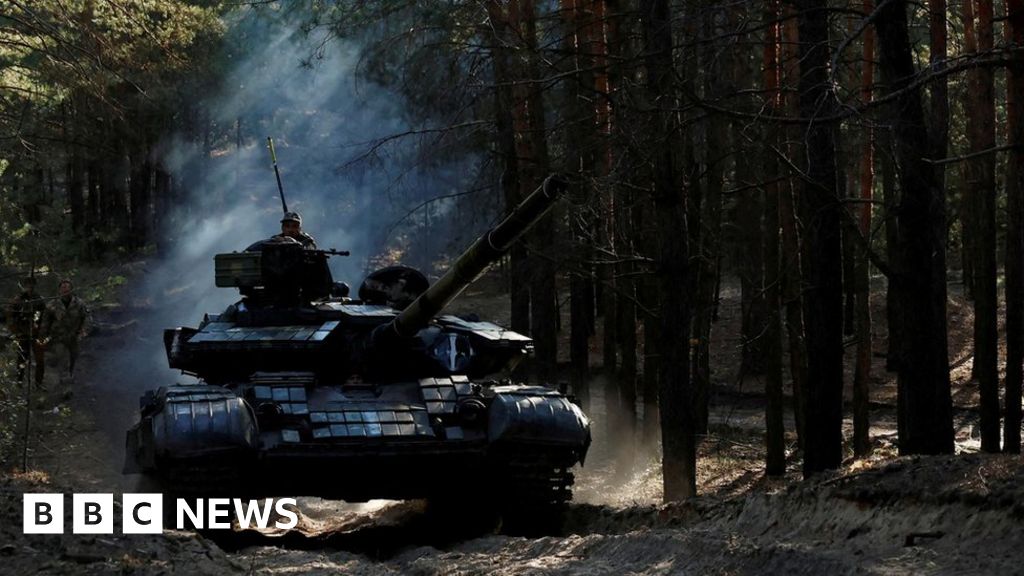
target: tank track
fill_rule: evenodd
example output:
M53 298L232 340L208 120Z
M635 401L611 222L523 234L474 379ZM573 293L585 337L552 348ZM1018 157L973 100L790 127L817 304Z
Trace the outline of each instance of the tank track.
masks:
M495 503L501 516L501 532L509 535L520 536L540 536L560 533L564 524L565 513L572 498L572 488L575 476L570 472L572 457L560 452L538 452L536 448L524 449L511 454L504 453L492 469L496 485L499 489Z
M574 455L561 450L549 449L539 449L535 447L522 447L513 451L507 450L494 454L493 474L510 506L534 506L555 507L563 505L572 499L572 487L574 483L574 474L570 471L575 459Z
M545 462L516 461L507 463L502 466L503 477L501 481L511 505L546 506L557 506L565 504L572 499L572 487L574 483L574 474L565 467L555 467Z

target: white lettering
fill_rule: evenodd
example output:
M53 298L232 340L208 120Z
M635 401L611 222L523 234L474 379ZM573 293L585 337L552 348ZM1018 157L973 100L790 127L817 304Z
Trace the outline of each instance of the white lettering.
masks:
M275 504L275 509L278 515L285 517L290 518L289 522L283 523L279 521L274 524L279 529L291 529L296 527L298 523L298 518L296 513L284 507L288 505L295 507L297 503L294 498L283 498L277 500Z
M272 500L268 499L264 500L262 510L260 506L260 501L254 500L250 500L247 507L243 507L243 502L239 499L234 499L234 506L239 525L243 529L249 529L255 517L256 526L261 529L266 529L270 518Z
M176 528L180 530L188 529L183 518L187 515L191 522L191 526L196 529L200 529L204 528L203 517L203 499L197 499L194 511L188 504L187 500L179 498L176 504Z
M219 518L230 518L230 508L231 500L224 498L212 498L208 500L208 517L209 521L208 526L209 529L227 529L231 527L230 521L218 521Z

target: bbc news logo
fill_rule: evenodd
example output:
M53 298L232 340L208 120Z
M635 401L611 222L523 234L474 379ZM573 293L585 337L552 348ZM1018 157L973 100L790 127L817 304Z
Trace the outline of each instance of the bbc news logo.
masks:
M292 498L248 500L221 498L197 499L191 500L179 498L175 501L174 527L178 529L232 529L232 512L241 529L269 527L272 517L277 517L273 525L279 529L292 529L299 523L297 513L288 507L296 508L296 500ZM124 493L121 500L121 531L125 534L160 534L164 528L164 496L158 493ZM113 534L115 514L114 495L109 493L72 494L72 534ZM25 493L23 499L23 534L64 534L64 513L65 495L51 493Z

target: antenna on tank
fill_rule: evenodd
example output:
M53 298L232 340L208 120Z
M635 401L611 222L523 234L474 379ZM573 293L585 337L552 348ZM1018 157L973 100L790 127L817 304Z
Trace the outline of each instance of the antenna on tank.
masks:
M283 190L283 187L279 171L274 144L272 138L268 136L267 140L279 192L282 205L283 212L287 214L288 210Z

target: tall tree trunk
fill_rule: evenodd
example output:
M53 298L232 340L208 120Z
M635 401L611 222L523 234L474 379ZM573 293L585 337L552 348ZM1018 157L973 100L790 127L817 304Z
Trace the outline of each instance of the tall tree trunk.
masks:
M67 194L68 204L70 209L72 222L72 230L79 235L82 231L86 220L85 207L85 167L81 157L76 150L71 156L68 167Z
M521 200L520 172L516 131L517 115L521 116L521 100L517 102L514 87L516 76L512 61L512 52L516 44L517 35L512 25L510 12L513 3L506 9L503 2L496 0L488 0L487 9L494 33L492 53L495 81L495 119L497 132L498 152L502 160L501 184L506 210L512 210ZM529 277L528 255L520 242L510 250L511 288L510 292L511 328L519 333L530 333L530 312L529 284L521 280Z
M775 126L767 126L765 136L770 148L764 152L765 208L764 279L767 325L765 330L766 356L766 475L779 477L785 473L785 455L782 353L782 331L780 289L781 278L779 197L781 186L777 178L779 173L779 162L773 149L779 140ZM764 49L763 66L763 88L767 99L766 112L769 116L775 115L782 107L780 85L779 53L782 39L780 19L781 13L779 0L769 0L766 20L773 23L769 25Z
M632 186L618 186L619 212L615 221L616 239L620 262L616 267L618 295L617 302L617 319L619 370L617 377L620 402L622 407L623 427L620 433L627 440L622 443L619 461L624 471L631 470L636 447L638 363L637 352L638 344L637 331L638 323L636 301L638 294L636 275L637 267L632 258L640 249L634 218L642 218L642 209ZM599 141L603 143L597 154L597 172L610 177L614 164L627 157L627 152L617 152L611 143L613 138L622 139L623 126L620 114L624 114L624 106L619 105L627 72L620 63L626 56L626 33L621 29L625 22L621 15L622 8L620 0L594 0L594 20L591 36L598 39L596 45L596 117L598 121ZM631 175L625 175L631 185L635 182Z
M110 156L105 160L103 185L101 193L103 204L102 212L109 224L109 230L115 234L114 242L119 244L124 241L128 228L128 212L126 187L130 170L128 161L122 149L116 140L111 145Z
M798 444L800 448L804 448L807 380L807 354L804 325L802 285L802 248L796 213L799 189L796 177L790 177L781 183L779 194L779 216L782 235L782 297L785 308L785 321L789 351L789 363L792 385L792 397ZM799 77L799 40L794 7L787 3L783 10L785 18L782 24L781 72L787 86L796 85ZM792 124L786 134L789 143L783 150L789 159L795 157L795 142L802 140L802 126ZM798 100L792 91L783 91L783 104L788 115L794 116L798 115Z
M633 262L626 261L616 266L618 275L617 284L618 291L617 306L618 348L620 359L617 379L620 408L620 427L617 432L618 436L624 440L621 444L619 462L623 470L630 470L635 449L633 442L636 433L637 417L637 322L635 301L636 295L636 283L633 277ZM632 225L630 217L631 194L625 190L619 193L623 200L616 223L616 244L619 250L620 258L635 253L632 243Z
M587 97L593 90L592 65L583 20L577 5L584 0L560 0L566 33L566 52L573 55L570 61L575 73L568 76L567 91L572 119L568 124L567 146L568 172L579 175L577 190L580 196L575 203L579 206L570 220L574 243L575 260L580 268L570 274L570 355L572 389L586 411L590 408L589 381L590 377L589 356L590 317L593 309L592 289L589 285L589 267L586 263L592 260L591 213L594 205L585 203L593 194L593 142L595 121L593 108Z
M825 0L802 0L799 24L801 67L799 87L800 116L809 119L805 156L808 162L801 200L803 220L806 226L805 299L805 327L808 350L807 405L814 408L807 411L803 475L809 476L817 472L838 467L842 459L842 400L843 378L842 315L843 314L842 253L840 238L841 215L835 158L835 130L831 123L813 121L815 117L832 115L834 98L829 85L828 69L830 60L828 11Z
M657 271L661 316L659 397L662 438L664 499L672 502L696 495L696 438L693 389L689 377L690 300L687 292L679 288L689 286L687 226L685 197L679 181L675 155L678 149L679 125L676 112L677 104L674 92L671 16L668 0L640 0L640 10L643 26L649 96L655 107L650 132L650 152L653 163L653 192L659 248Z
M138 248L143 246L149 241L152 215L152 209L150 203L152 170L147 147L140 147L131 157L131 170L129 190L130 212L130 229L131 245Z
M855 288L855 318L857 345L853 392L854 454L859 457L867 456L871 450L869 431L869 407L872 354L872 334L870 304L871 293L867 247L857 247L854 284ZM859 181L861 202L858 221L860 235L866 240L870 241L874 176L873 129L868 126L862 146ZM864 40L861 79L861 99L865 104L871 102L874 82L874 31L869 29L864 32ZM864 12L869 15L874 9L874 0L864 0Z
M622 443L619 461L623 471L631 470L634 457L637 421L637 322L636 299L637 295L636 266L632 259L639 247L634 235L636 229L632 216L643 217L632 187L624 186L617 189L618 212L615 219L615 241L620 262L616 267L617 305L616 326L618 341L619 369L617 379L623 425L619 433L626 441ZM599 131L604 136L601 141L608 143L612 134L620 131L617 108L608 108L607 103L616 101L611 95L621 88L623 75L617 66L608 66L613 61L618 62L623 58L624 39L618 14L621 8L618 1L594 0L595 16L594 37L606 38L606 42L597 42L597 114ZM599 150L600 174L610 175L612 168L612 146L607 145ZM606 23L606 34L601 34L600 23Z
M756 185L749 159L742 153L735 156L735 182L744 191L740 192L737 220L741 244L740 261L742 355L740 369L741 375L746 376L763 374L765 358L763 331L765 323L765 306L761 284L763 276L762 242L763 190ZM741 123L734 123L733 130L735 146L743 146L741 132L746 129Z
M1024 60L1018 55L1010 65L1007 83L1007 109L1008 141L1014 148L1010 151L1007 162L1007 205L1008 217L1005 264L1006 338L1007 342L1005 388L1005 412L1003 450L1010 453L1021 453L1022 399L1022 383L1024 379L1024 116L1021 108L1024 104ZM1024 46L1024 0L1007 0L1008 24L1011 39L1016 46Z
M740 250L739 255L739 267L741 295L741 326L742 354L740 366L741 376L760 375L765 373L766 352L764 335L767 313L763 290L764 263L763 256L764 231L762 221L764 214L764 188L758 185L758 173L760 168L745 150L748 146L744 133L748 128L746 122L734 121L731 125L733 148L739 153L734 153L734 180L740 191L737 209L737 220ZM756 75L750 68L749 61L740 54L728 63L724 72L734 78L736 90L753 90ZM739 22L734 26L743 26Z
M875 19L882 77L889 91L900 94L889 108L901 196L895 204L899 231L897 248L890 264L892 271L890 290L895 290L902 321L898 374L899 409L904 422L899 444L900 454L929 453L951 453L954 447L951 396L947 344L945 242L946 232L944 191L939 188L932 165L922 155L922 150L932 150L925 125L921 93L917 90L904 90L915 75L907 23L907 2L900 0L880 5L880 15Z
M895 150L890 131L886 130L876 135L879 150L884 150L888 153L881 159L883 204L885 216L886 258L891 263L896 261L899 242L899 223L896 217L897 199L895 165ZM886 301L887 347L886 358L886 370L890 372L898 372L901 345L901 337L902 321L897 296L899 292L893 289L893 280L887 278Z
M969 300L974 300L977 264L974 259L977 250L974 245L976 241L976 209L974 205L975 186L971 186L973 163L966 162L961 165L963 180L965 184L960 201L960 219L962 243L961 251L962 273L962 280L965 296ZM962 4L964 32L964 51L968 54L975 54L978 50L978 44L975 17L975 0L964 0ZM967 74L970 93L976 89L978 80L975 70L969 70ZM967 116L975 113L969 109L977 103L972 94L965 99L969 102ZM968 127L968 140L975 138L976 121ZM976 377L972 374L972 380Z
M72 229L75 234L81 234L86 220L85 209L85 168L79 147L76 141L77 133L71 127L77 124L77 105L80 101L79 97L71 96L61 103L61 120L63 136L65 143L67 161L66 180L67 204L70 209L72 225ZM53 189L53 177L51 169L50 174L50 188ZM51 199L44 197L47 204Z
M725 179L726 151L729 123L723 115L712 114L705 123L704 174L700 204L691 201L688 211L699 213L699 218L691 218L687 225L692 226L690 239L694 254L693 260L696 264L694 281L696 297L694 309L692 376L697 397L697 431L705 435L708 430L708 417L712 370L710 346L712 335L721 235L723 183ZM724 15L721 2L704 7L704 32L707 37L715 37L731 24L735 14ZM705 98L714 99L728 93L730 89L724 75L705 74ZM722 49L720 44L710 41L704 55L705 65L709 65ZM736 54L728 58L739 58Z
M841 239L843 258L842 272L844 293L843 314L843 335L853 337L856 333L855 319L856 313L856 274L857 244L854 237L858 232L855 218L851 219L847 218L842 227ZM838 181L842 187L843 196L848 200L856 198L859 192L857 166L856 161L857 157L855 153L844 154L846 150L836 148L839 157L837 161Z
M616 378L618 371L617 321L616 308L617 290L614 265L609 263L615 259L606 256L597 269L597 279L601 288L598 305L602 319L602 371L605 387L604 394L605 402L606 424L610 433L614 435L619 426L619 422L622 410ZM614 192L606 191L601 195L603 216L597 224L598 243L607 255L614 255L617 249L614 230L617 217L616 213L617 203Z
M995 155L993 151L968 160L967 165L966 199L971 206L971 260L974 265L974 352L973 375L978 381L980 390L981 446L984 452L999 452L1000 439L998 376L997 288L996 284ZM980 67L969 71L971 79L970 102L967 107L968 132L971 153L980 153L995 147L994 75L992 67ZM977 47L979 52L986 53L993 48L993 0L973 0L977 10Z
M557 374L557 320L555 266L551 248L554 244L554 216L550 213L540 220L528 234L528 242L536 254L531 255L530 296L530 334L534 341L534 360L536 377L543 383L553 382ZM549 171L546 126L543 103L543 85L537 81L540 77L539 55L537 49L536 17L534 0L514 0L512 4L518 2L519 16L517 20L520 36L524 41L525 77L531 81L525 87L524 131L518 136L523 141L525 154L521 154L521 197L525 196L543 181Z
M649 314L644 314L642 323L643 333L643 359L642 363L643 377L642 387L644 420L643 424L642 441L645 446L654 446L658 439L660 427L658 391L660 379L661 362L660 353L660 318ZM657 258L657 233L654 226L655 214L652 201L640 203L634 216L635 234L642 244L643 253L650 258ZM649 306L658 302L658 278L653 274L648 274L642 278L638 287L638 297Z
M157 164L155 171L153 201L155 214L153 236L155 241L157 254L165 255L169 247L166 233L167 225L166 215L171 210L173 205L170 196L172 192L172 182L171 175L162 164Z
M938 158L946 157L948 146L949 118L948 80L944 75L929 82L931 93L930 101L932 124L932 138L934 145L933 157ZM929 14L929 63L933 73L938 74L945 70L948 55L947 28L947 11L946 0L928 0ZM938 185L945 190L945 164L937 164L936 168Z
M766 366L766 345L764 333L768 315L763 287L764 271L763 251L764 241L764 188L759 185L760 166L754 155L761 150L748 146L747 122L733 121L731 126L734 152L734 179L740 190L737 220L739 226L740 258L739 270L741 283L741 335L743 344L740 371L743 376L764 374ZM751 67L751 60L746 57L747 51L745 45L740 53L735 55L725 67L724 74L730 75L735 89L741 91L751 91L755 89L757 74ZM729 24L733 28L742 28L742 21L738 18ZM730 9L733 15L741 8ZM755 154L747 153L749 147Z
M621 383L617 380L619 373L619 320L617 267L612 256L597 269L598 282L602 287L598 304L603 319L602 364L605 387L604 395L605 399L606 425L611 436L624 432L626 408ZM593 57L592 62L595 70L590 95L595 121L600 138L595 140L596 147L593 156L593 170L598 179L609 175L609 150L606 145L609 116L607 104L608 76L602 66L606 61L603 23L604 3L599 0L587 0L583 26L587 52ZM606 216L598 222L598 243L605 247L606 254L615 255L623 248L618 245L619 219L628 217L619 213L621 201L616 186L603 186L601 191L602 213Z
M102 178L100 164L94 160L87 163L86 174L87 192L84 228L87 234L92 235L95 231L101 217L100 210L100 193Z

